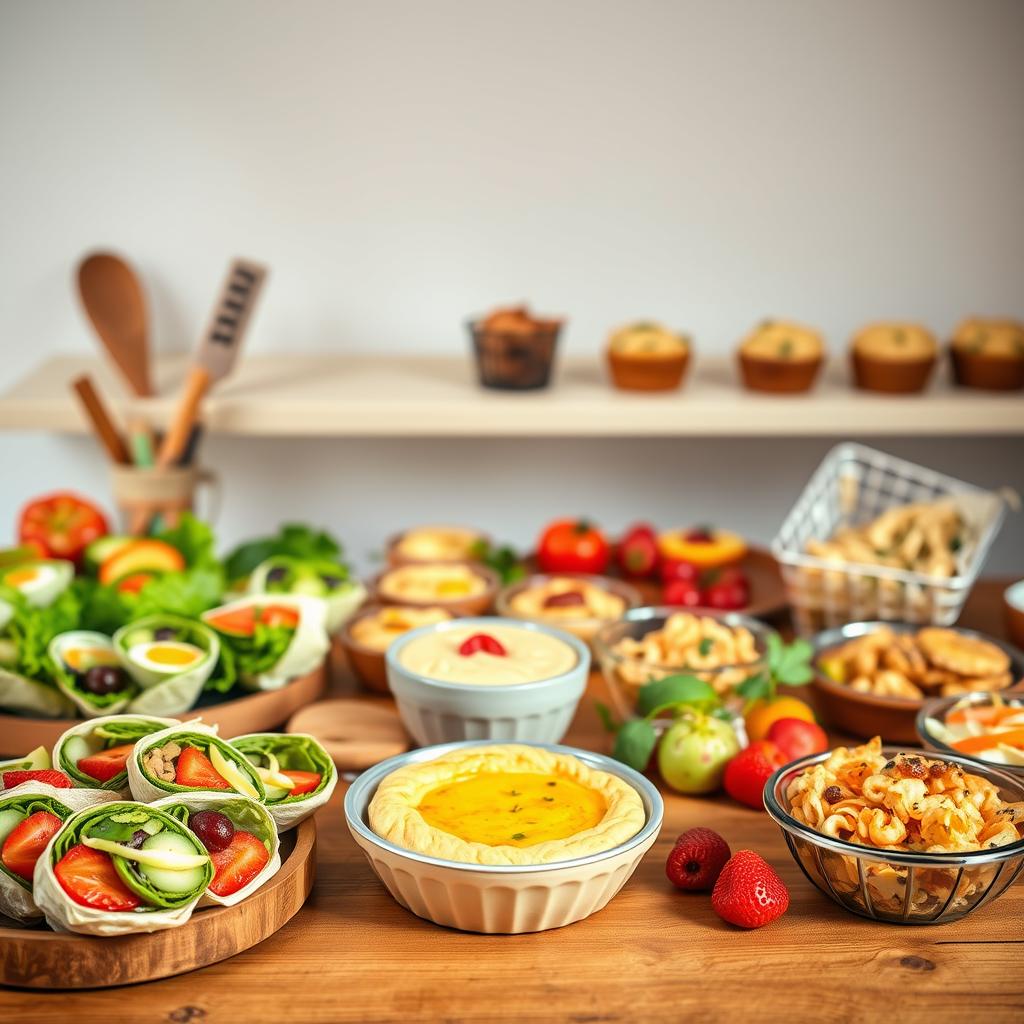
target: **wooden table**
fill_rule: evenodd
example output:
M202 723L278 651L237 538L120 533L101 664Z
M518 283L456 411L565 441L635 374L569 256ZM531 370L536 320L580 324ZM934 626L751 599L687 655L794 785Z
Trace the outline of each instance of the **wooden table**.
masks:
M29 993L0 990L0 1020L61 1022L265 1022L483 1020L602 1022L681 1019L692 1013L699 1022L770 1019L858 1021L896 1018L901 1022L1024 1021L1024 885L1016 884L996 903L961 922L937 927L888 926L851 916L828 900L802 876L770 818L722 799L696 799L667 794L663 834L628 884L602 913L559 931L517 936L480 936L441 929L401 909L388 895L349 836L342 817L340 791L319 816L318 878L310 902L286 927L256 948L200 972L135 987L83 993ZM734 848L755 848L777 868L792 893L789 912L765 929L748 933L728 926L713 913L708 896L675 892L664 878L664 860L678 831L699 824L717 828ZM977 586L963 622L1001 635L1000 585L990 581ZM567 741L584 748L608 749L589 699L585 699ZM604 699L604 683L594 678L591 696Z

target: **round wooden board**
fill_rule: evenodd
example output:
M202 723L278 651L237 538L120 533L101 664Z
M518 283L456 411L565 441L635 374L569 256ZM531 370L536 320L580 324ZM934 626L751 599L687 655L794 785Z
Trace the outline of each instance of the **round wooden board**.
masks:
M91 989L133 984L181 974L224 960L263 941L290 920L307 900L315 877L316 824L311 817L281 837L282 868L266 885L234 907L217 907L197 911L183 926L155 933L106 938L53 932L47 929L0 928L0 984L21 988L44 989Z
M200 716L205 723L219 726L220 735L226 738L238 735L277 729L302 707L317 700L323 695L326 683L326 667L322 665L314 671L294 680L278 690L258 692L224 702L200 706L175 717L186 721ZM0 756L16 757L40 746L50 749L62 733L72 726L81 723L84 719L42 719L0 714Z
M339 699L322 701L305 707L288 722L286 732L310 733L316 736L330 755L339 771L361 771L408 749L411 742L393 705L382 698L375 702L369 697L357 699Z

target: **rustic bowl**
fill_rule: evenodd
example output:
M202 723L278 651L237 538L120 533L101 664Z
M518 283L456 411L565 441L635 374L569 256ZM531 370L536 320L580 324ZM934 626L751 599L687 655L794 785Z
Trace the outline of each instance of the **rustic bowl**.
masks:
M956 705L967 702L974 706L984 706L992 704L993 695L989 693L976 693L936 699L926 702L917 717L917 731L921 742L928 748L943 756L952 755L982 766L993 767L1016 776L1024 781L1024 766L1008 765L990 761L973 754L964 753L942 741L931 730L928 720L937 720L944 723L947 713ZM1024 694L1019 692L1014 694L1003 691L999 695L1005 704L1024 708Z
M380 586L383 579L394 569L388 569L381 573L371 582L371 595L377 604L416 607L438 607L449 611L454 616L472 616L484 614L492 607L500 585L500 580L497 574L487 566L467 563L417 563L421 564L468 564L472 571L484 579L486 583L486 589L479 594L447 600L436 598L420 601L393 598L382 592Z

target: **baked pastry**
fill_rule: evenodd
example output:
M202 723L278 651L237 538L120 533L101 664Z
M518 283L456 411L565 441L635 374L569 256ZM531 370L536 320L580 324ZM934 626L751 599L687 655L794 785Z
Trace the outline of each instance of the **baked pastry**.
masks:
M508 390L525 390L546 387L549 382L556 342L564 321L560 319L533 317L525 306L499 309L480 319L469 323L481 384L486 387Z
M811 328L790 321L776 320L764 320L742 342L737 353L743 382L748 389L778 393L792 393L805 391L811 388L824 361L825 350L822 335Z
M850 354L855 383L861 389L891 393L910 393L922 391L927 384L938 355L937 339L923 326L915 323L881 322L868 325L855 334L852 340Z
M951 342L950 351L954 379L958 385L991 390L1015 390L1024 387L1024 323L1007 318L989 318L973 317L963 321L958 327Z
M498 580L495 574L485 566L467 563L438 562L434 563L410 563L389 569L380 575L376 582L376 595L380 603L420 607L440 607L454 614L471 615L484 613L492 604L498 588Z
M469 562L478 560L478 550L487 543L487 538L480 531L466 527L442 525L428 525L410 529L394 538L389 546L388 561L393 565L428 562Z
M689 359L690 341L688 337L653 322L637 322L617 329L609 338L607 355L611 376L615 386L622 389L646 391L671 390L679 387L685 373Z

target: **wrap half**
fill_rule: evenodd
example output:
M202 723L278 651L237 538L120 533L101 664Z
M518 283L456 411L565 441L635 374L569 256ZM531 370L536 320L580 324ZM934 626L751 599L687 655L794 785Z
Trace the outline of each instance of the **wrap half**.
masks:
M338 631L364 601L367 595L366 588L359 580L350 578L348 566L329 561L301 559L285 555L275 555L259 564L248 579L247 590L249 594L281 594L306 595L323 600L326 606L325 628L331 636Z

